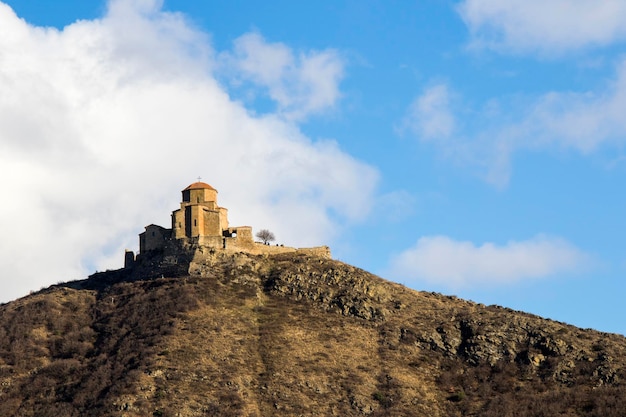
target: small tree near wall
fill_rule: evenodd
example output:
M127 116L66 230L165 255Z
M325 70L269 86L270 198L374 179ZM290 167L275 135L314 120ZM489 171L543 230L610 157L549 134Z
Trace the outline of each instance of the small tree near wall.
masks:
M264 244L268 244L270 242L275 240L275 235L270 231L266 229L262 229L256 233L256 237L261 240Z

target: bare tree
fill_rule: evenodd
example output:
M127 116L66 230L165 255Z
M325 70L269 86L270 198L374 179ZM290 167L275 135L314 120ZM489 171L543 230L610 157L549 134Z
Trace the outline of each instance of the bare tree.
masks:
M262 229L256 233L256 237L261 240L264 244L268 244L270 241L274 241L275 239L275 235L270 231L266 229Z

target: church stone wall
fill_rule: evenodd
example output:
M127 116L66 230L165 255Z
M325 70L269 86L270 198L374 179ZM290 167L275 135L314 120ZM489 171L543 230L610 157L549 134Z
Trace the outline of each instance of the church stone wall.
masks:
M217 197L217 191L213 189L203 188L192 188L183 190L183 202L193 204L197 204L206 203L209 208L213 209L216 207Z
M163 247L166 240L170 239L171 235L171 229L167 229L157 225L152 225L146 226L146 227L144 232L140 234L140 253L145 253L143 252L159 249Z
M229 228L228 215L228 209L221 207L219 207L219 213L221 229L224 230Z
M183 210L179 209L180 210L175 210L172 214L172 237L175 239L179 239L185 237L185 219Z
M198 217L202 217L203 226L201 236L216 236L221 237L223 228L221 224L221 219L220 212L216 210L210 210L204 207L202 207L201 215Z

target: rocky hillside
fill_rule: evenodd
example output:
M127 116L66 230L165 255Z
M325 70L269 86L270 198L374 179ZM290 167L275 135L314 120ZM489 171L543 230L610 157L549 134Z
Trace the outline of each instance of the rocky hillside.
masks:
M626 410L626 338L579 328L495 306L485 306L433 293L417 292L379 278L357 268L336 261L297 254L268 256L214 254L202 262L187 263L159 258L145 259L138 268L97 274L86 280L57 285L0 307L0 415L7 416L401 416L619 416Z

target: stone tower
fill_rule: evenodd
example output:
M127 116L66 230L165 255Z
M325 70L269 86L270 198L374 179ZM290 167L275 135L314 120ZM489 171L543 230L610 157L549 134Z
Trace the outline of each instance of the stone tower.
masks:
M182 239L186 238L199 244L214 247L223 247L223 231L228 229L227 209L217 205L217 190L208 184L201 182L195 182L182 191L182 201L179 208L172 213L172 237L175 239Z

